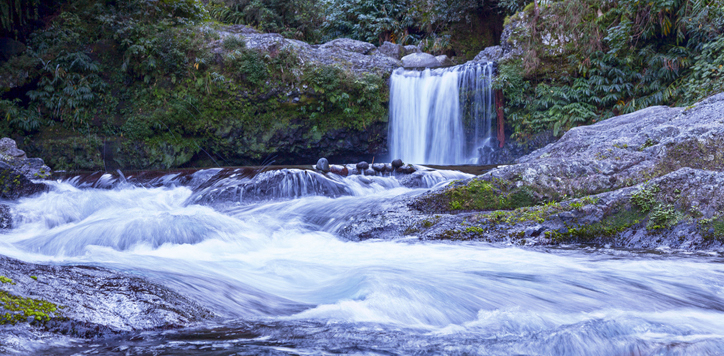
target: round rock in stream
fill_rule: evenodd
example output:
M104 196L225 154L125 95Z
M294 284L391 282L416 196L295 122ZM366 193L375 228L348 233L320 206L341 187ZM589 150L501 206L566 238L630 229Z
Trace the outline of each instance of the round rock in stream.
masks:
M325 158L320 158L317 163L315 167L318 170L325 172L325 173L330 171L330 165L327 159Z

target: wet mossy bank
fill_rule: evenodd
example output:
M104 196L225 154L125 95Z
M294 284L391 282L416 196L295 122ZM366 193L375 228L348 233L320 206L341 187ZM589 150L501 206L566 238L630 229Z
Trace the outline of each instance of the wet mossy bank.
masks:
M466 181L457 181L444 188L404 202L406 210L396 213L398 229L385 233L385 238L396 235L415 236L423 239L472 240L529 245L586 244L627 248L666 248L688 250L720 250L724 241L724 171L721 143L724 137L724 94L718 94L688 108L654 107L613 118L594 125L572 129L558 141L517 160L517 164L499 167L489 172Z

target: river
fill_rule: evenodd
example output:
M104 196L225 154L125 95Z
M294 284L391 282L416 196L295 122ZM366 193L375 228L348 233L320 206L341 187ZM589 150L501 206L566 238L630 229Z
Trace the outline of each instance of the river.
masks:
M404 185L397 177L325 176L301 170L269 171L257 176L227 174L221 179L211 180L220 171L207 169L181 179L176 175L161 177L145 185L107 177L104 188L92 188L77 179L55 181L51 192L12 203L18 225L0 240L3 254L26 261L67 265L92 265L127 271L157 281L213 310L220 318L185 329L136 333L100 340L72 340L41 352L56 355L80 353L189 355L328 354L393 355L402 354L559 355L724 355L724 260L718 256L576 248L567 249L523 248L472 242L422 242L414 236L358 241L343 234L344 229L392 200L410 198L453 180L471 176L454 171L433 171L422 173L417 188Z

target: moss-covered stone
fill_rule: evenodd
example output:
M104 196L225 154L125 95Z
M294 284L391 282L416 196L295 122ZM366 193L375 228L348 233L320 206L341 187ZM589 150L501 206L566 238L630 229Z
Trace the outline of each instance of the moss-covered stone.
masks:
M19 322L30 322L32 323L49 321L52 318L57 318L62 316L58 305L41 299L28 298L17 296L5 291L0 290L0 305L5 312L0 315L0 325L9 324L15 324ZM12 280L4 276L0 276L0 282L4 283L16 284Z

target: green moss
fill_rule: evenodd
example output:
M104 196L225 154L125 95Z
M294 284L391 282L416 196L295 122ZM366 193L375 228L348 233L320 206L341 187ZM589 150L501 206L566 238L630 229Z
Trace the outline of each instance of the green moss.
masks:
M529 187L515 187L506 182L498 180L491 181L477 180L473 180L466 185L460 186L454 186L444 193L449 202L449 210L508 210L520 207L535 205L539 200L535 195L533 190Z
M699 229L701 234L705 239L712 240L716 240L724 242L724 216L718 215L708 219L701 219L698 221Z
M0 275L0 282L4 284L5 283L15 284L12 279L8 278L4 276Z
M14 295L8 292L0 290L0 306L5 312L0 314L0 325L9 324L15 324L19 322L44 322L49 320L54 317L60 317L61 314L57 305L41 299L26 298ZM0 282L3 284L7 283L12 284L16 284L11 279L4 276L0 276Z
M0 291L0 304L6 313L0 315L0 325L9 324L15 324L19 322L44 322L56 317L60 317L61 314L57 305L53 303L40 299L26 298L17 296L4 291Z
M544 233L546 237L557 242L588 242L598 238L610 238L636 225L641 224L646 215L637 210L627 210L623 209L617 213L605 218L598 223L568 227L563 231L548 231Z

